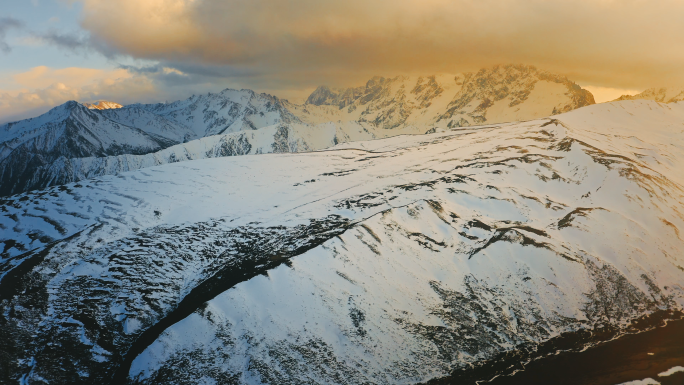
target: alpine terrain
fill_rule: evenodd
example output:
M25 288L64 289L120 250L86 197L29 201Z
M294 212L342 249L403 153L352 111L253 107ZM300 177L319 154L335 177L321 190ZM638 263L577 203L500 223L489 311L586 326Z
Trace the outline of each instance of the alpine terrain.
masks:
M475 384L560 350L577 349L645 329L657 321L682 318L684 296L684 102L664 104L647 100L629 100L593 105L591 95L563 79L526 67L500 67L456 78L372 79L365 87L342 90L319 88L303 106L247 91L228 91L169 104L129 106L97 112L72 102L36 119L1 128L9 159L14 152L67 159L99 176L10 196L0 199L0 383L45 384L411 384L431 382ZM109 128L98 132L85 126L98 120ZM391 135L429 131L426 135Z
M66 103L39 117L0 126L0 197L32 190L179 161L248 154L302 152L324 149L342 143L382 138L405 134L420 134L476 125L529 120L562 113L594 103L593 95L566 78L539 70L532 66L508 65L480 70L476 73L417 77L373 78L364 86L342 90L320 87L312 93L305 104L299 105L265 94L258 94L250 90L225 90L217 94L196 95L188 99L171 103L120 105L110 102L82 105L75 102Z

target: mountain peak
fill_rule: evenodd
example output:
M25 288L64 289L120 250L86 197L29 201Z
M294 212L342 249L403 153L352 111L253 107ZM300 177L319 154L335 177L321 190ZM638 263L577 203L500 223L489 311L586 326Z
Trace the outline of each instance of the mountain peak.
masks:
M83 105L87 107L89 109L96 109L100 110L111 109L116 109L121 108L124 106L122 105L114 102L101 100L91 104L92 103L83 103Z
M305 102L310 106L338 106L341 115L348 115L349 119L369 123L377 127L387 129L410 125L449 128L481 124L528 120L557 114L595 103L592 94L564 76L551 73L529 65L509 64L483 68L476 72L422 76L398 76L391 78L375 76L366 82L365 86L342 89L323 86L317 88Z

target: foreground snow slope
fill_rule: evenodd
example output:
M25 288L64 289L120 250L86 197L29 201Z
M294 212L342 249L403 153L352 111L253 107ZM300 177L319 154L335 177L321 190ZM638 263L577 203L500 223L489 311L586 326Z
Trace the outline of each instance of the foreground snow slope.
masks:
M0 344L2 348L2 382L119 383L123 379L140 383L414 383L440 376L522 346L533 347L563 332L604 326L625 327L634 319L660 309L678 310L684 306L684 177L684 102L665 105L649 101L624 101L587 107L549 119L345 144L324 152L218 158L164 165L11 197L1 202L4 251L0 269Z

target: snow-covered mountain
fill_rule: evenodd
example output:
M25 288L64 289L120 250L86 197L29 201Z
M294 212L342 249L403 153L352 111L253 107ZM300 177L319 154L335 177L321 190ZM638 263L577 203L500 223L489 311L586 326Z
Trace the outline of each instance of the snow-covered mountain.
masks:
M97 101L97 102L90 104L92 103L83 103L83 105L90 109L104 110L111 109L116 109L121 108L124 106L122 105L114 102L106 101Z
M290 123L299 121L283 105L282 100L267 94L258 94L250 90L239 90L227 89L217 94L195 95L188 99L171 103L145 104L135 104L127 107L137 107L151 112L189 128L197 138L226 133L257 129L281 123Z
M148 133L170 139L175 143L183 143L198 138L196 134L187 126L165 118L157 114L148 111L137 106L129 106L116 109L107 109L100 111L100 114L111 120L121 124L140 129Z
M376 128L389 129L407 125L448 128L482 124L529 120L561 113L594 103L593 94L564 77L523 65L507 65L483 69L475 73L436 76L383 78L375 77L362 87L343 89L332 89L328 87L320 87L310 95L304 107L292 110L301 112L298 116L304 120L311 119L337 120L332 117L369 123ZM317 109L312 106L331 106L335 109Z
M143 154L157 151L177 143L174 139L161 135L155 129L150 132L113 121L95 110L91 110L76 102L70 101L38 117L17 122L9 123L0 126L0 195L7 195L70 181L68 175L56 175L54 179L46 179L42 177L42 170L61 159L110 156L124 154Z
M283 109L281 103L277 98L247 90L226 90L221 93L195 96L186 100L167 104L135 105L114 108L111 104L100 103L98 107L87 107L76 102L68 102L36 118L0 125L0 196L76 181L89 176L108 174L112 167L75 168L72 164L108 164L113 157L124 155L133 156L152 153L177 144L220 133L256 129L284 122L298 122L296 118ZM125 171L129 168L123 167L111 172ZM174 161L168 158L164 163Z
M547 119L456 129L437 133L340 144L327 151L218 158L168 164L13 196L0 201L0 224L4 245L0 269L0 382L4 383L275 384L411 384L461 371L475 375L471 366L511 354L518 361L533 357L539 345L560 338L558 350L631 331L645 314L673 317L684 308L684 173L684 103L661 104L651 101L623 101L590 106Z
M216 94L197 95L185 100L169 103L128 105L124 107L106 101L92 106L88 116L85 107L72 103L56 108L60 111L78 110L79 114L91 117L89 121L80 120L88 135L65 131L60 140L95 143L89 151L76 151L69 147L54 152L54 140L43 139L45 148L33 150L32 136L21 135L9 142L0 138L0 154L12 154L11 158L0 165L0 195L4 195L167 163L220 156L320 150L339 143L388 137L405 134L420 134L475 124L534 119L559 113L593 103L591 94L565 78L527 66L508 65L455 76L373 78L363 87L339 90L322 87L313 92L304 105L293 104L270 95L256 93L250 90L225 90ZM20 125L27 132L47 132L54 136L60 128L48 130L44 127L60 127L64 114L52 112L40 117L6 125L16 132ZM132 136L108 131L112 129L135 131ZM141 142L140 135L147 137L155 144ZM115 142L99 136L116 138Z
M663 103L671 103L680 101L684 101L684 87L664 87L660 88L651 88L635 95L623 95L615 101L628 100L652 100Z

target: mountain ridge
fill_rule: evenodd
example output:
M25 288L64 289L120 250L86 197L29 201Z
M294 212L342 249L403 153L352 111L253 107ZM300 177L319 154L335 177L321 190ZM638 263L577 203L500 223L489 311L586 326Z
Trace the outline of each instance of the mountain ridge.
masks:
M389 79L377 76L369 80L365 86L343 89L332 89L326 86L319 87L307 99L306 104L315 106L330 105L345 109L350 113L357 109L363 109L359 120L389 129L418 120L414 115L433 115L420 120L421 124L446 128L491 123L499 123L520 120L525 120L558 114L595 103L593 95L565 77L539 70L535 66L515 65L507 65L482 69L475 73L451 75L410 77L400 76ZM544 103L546 110L520 111L522 106L533 94L536 88L559 86L544 91L544 98L553 99ZM430 111L429 106L438 102L445 106L436 111Z
M469 126L532 119L555 114L594 103L590 93L564 77L523 65L505 65L453 76L449 75L412 77L400 76L394 78L372 77L365 86L338 90L323 86L314 91L303 105L294 104L274 96L245 89L239 90L227 89L217 93L194 95L187 99L166 103L120 105L109 102L84 106L78 126L80 130L66 132L59 124L77 104L69 102L38 117L0 126L0 196L80 180L87 177L131 170L141 165L152 165L221 155L239 155L272 152L295 152L317 150L341 143L407 134L422 134ZM54 143L59 142L89 144L85 150L73 145L58 147ZM188 143L208 137L217 137L194 145ZM112 136L111 130L131 133ZM206 156L196 152L198 148L205 148ZM181 146L174 150L164 151L172 146ZM36 141L44 144L37 149Z
M652 100L663 103L672 103L684 100L684 87L653 87L655 88L650 88L642 92L635 95L623 95L613 101L632 100L637 100L641 99L646 100Z

